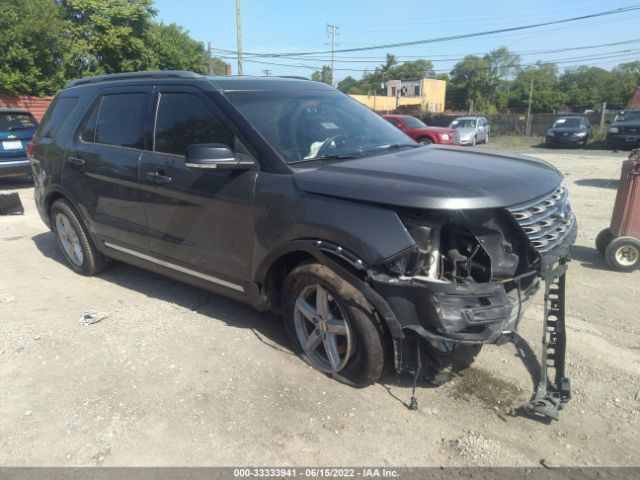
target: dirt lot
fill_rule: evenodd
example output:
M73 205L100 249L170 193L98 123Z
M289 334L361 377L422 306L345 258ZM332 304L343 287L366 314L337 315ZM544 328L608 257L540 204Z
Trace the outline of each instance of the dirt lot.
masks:
M441 387L421 386L417 393L421 411L411 412L404 407L411 394L409 378L390 375L375 385L358 391L320 375L291 354L278 317L126 265L117 264L98 278L79 277L65 266L52 236L37 216L29 183L0 180L0 191L20 191L26 215L0 218L0 466L45 465L67 466L108 465L269 465L514 466L546 464L552 466L640 465L640 270L626 275L609 271L593 247L597 231L608 225L623 154L525 148L521 151L549 160L564 172L581 228L568 278L568 370L575 394L558 422L546 424L505 413L529 399L533 380L526 366L536 363L533 357L519 358L513 345L485 348L472 369ZM540 296L522 321L521 335L536 353L541 331L542 305ZM96 325L84 326L78 320L86 309L105 310L110 316Z

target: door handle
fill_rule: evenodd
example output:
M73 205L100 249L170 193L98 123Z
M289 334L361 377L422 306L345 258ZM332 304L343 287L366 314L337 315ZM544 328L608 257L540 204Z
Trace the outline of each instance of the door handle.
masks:
M167 184L171 182L172 178L169 176L163 175L162 173L158 172L147 172L146 174L146 178L151 181L158 184Z
M67 159L68 163L75 166L81 166L85 164L85 160L78 156L69 156Z

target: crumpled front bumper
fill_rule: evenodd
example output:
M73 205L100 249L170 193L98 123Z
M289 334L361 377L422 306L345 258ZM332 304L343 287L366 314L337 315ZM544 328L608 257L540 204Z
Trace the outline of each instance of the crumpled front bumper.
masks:
M373 281L374 288L386 301L404 330L408 328L428 340L467 344L484 344L501 343L517 326L518 317L524 311L539 288L540 282L536 278L526 290L521 290L519 299L515 289L507 293L504 283L499 282L482 284L457 285L441 282L422 282L418 281L394 282Z

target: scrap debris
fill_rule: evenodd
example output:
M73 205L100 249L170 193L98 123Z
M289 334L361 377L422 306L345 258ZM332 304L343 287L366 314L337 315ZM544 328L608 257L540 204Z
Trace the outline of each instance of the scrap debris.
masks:
M94 310L87 310L79 320L82 324L86 326L94 324L99 322L108 317L108 313Z

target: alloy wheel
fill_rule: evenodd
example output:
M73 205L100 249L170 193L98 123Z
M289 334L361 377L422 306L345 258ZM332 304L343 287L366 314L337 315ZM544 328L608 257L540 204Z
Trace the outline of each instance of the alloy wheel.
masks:
M64 213L58 212L55 217L56 223L56 233L65 253L71 262L72 262L77 266L82 266L84 258L79 238L69 219Z
M313 366L327 373L337 373L345 367L351 355L353 344L353 339L348 316L339 299L323 286L318 284L308 286L301 291L295 303L294 312L294 323L296 335L307 358Z

